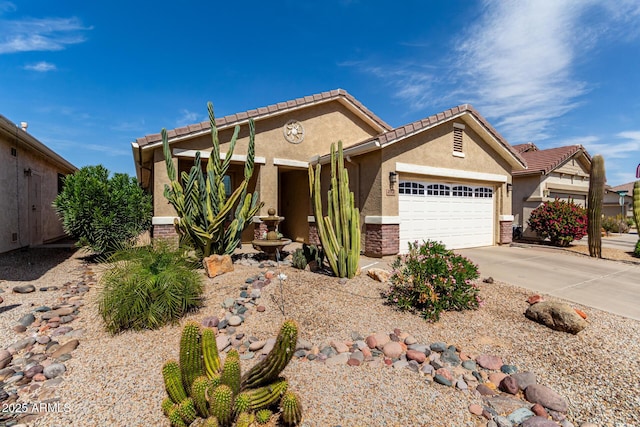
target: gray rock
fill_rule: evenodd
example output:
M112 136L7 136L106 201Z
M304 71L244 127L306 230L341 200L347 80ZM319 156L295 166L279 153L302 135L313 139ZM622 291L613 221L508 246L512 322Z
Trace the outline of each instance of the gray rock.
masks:
M294 352L294 357L300 358L305 357L307 353L306 350L302 349Z
M231 345L231 342L229 336L225 335L218 335L216 338L216 343L218 351L222 351L224 350Z
M462 362L462 367L468 370L472 371L476 371L477 369L477 364L472 360L466 360Z
M51 339L49 336L45 335L41 335L36 338L36 341L40 344L47 344Z
M50 379L58 377L63 374L66 370L66 366L64 364L60 363L54 363L44 368L43 372L46 378Z
M39 373L43 372L44 369L42 365L35 365L24 371L25 375L27 378L31 378L35 375Z
M430 345L430 350L433 351L441 353L445 351L447 348L447 347L446 343L442 342L435 342L431 344Z
M519 425L527 419L536 416L530 409L523 407L514 411L508 415L508 419L512 424Z
M393 368L398 369L400 369L408 367L409 363L405 360L398 360L392 364Z
M434 381L442 385L449 386L453 385L452 384L448 379L443 376L439 374L436 374L434 377Z
M410 350L420 351L421 352L428 356L430 355L431 351L427 345L421 344L412 344L407 346L407 349Z
M51 308L47 306L41 306L35 309L34 308L34 312L47 312L51 310Z
M460 365L461 361L459 357L456 352L449 349L448 349L442 353L440 359L446 365L450 367L454 367Z
M265 341L263 340L259 340L261 341L257 341L250 343L249 348L249 350L254 352L263 348L265 344Z
M493 409L499 414L508 414L513 412L525 406L527 406L526 402L507 395L497 395L495 396L487 397L483 397L484 406L487 406Z
M35 338L31 337L30 337L18 341L10 345L9 347L14 349L17 351L21 350L35 343Z
M583 330L587 326L587 322L569 305L565 303L550 301L543 301L529 306L525 313L526 317L555 330L576 334Z
M359 350L357 350L351 353L351 358L358 360L361 364L364 360L364 354Z
M225 298L222 304L223 309L224 308L228 308L233 307L234 303L235 305L235 300L236 299L228 297L230 298Z
M424 364L421 369L421 373L422 372L428 375L433 375L435 371L434 367L432 365L428 364Z
M517 373L518 370L516 366L514 365L508 365L504 364L506 365L502 365L500 369L501 371L502 372L508 375L510 375L516 373Z
M568 405L566 400L556 392L550 388L539 384L532 384L525 389L525 397L529 402L538 403L546 408L560 412L566 413L568 409Z
M240 355L240 359L243 360L248 360L254 358L255 354L254 352L249 352L251 351L244 353Z
M348 361L350 357L350 353L342 353L332 357L326 359L325 364L329 366L341 365L345 365Z
M30 326L35 320L35 316L31 313L27 313L18 320L18 323L26 327Z
M468 386L466 382L462 379L458 379L456 382L456 388L457 388L464 391L468 390Z
M238 326L242 323L242 319L240 316L234 315L229 318L229 325L234 327Z
M420 364L414 360L410 360L407 364L407 368L414 372L418 373L420 366Z
M16 286L12 289L14 293L24 294L29 293L35 292L36 289L34 285L18 285L20 286Z
M495 416L492 420L496 423L497 427L512 427L513 425L508 418L507 418L503 416Z

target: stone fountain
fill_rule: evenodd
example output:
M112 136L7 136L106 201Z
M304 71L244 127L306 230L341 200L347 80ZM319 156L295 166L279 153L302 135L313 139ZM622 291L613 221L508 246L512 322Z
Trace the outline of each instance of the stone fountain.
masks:
M259 218L267 227L266 239L258 239L251 241L254 249L264 252L270 259L275 260L276 258L276 253L280 252L283 247L291 243L291 239L282 238L278 238L278 234L276 230L278 224L285 219L283 217L277 216L274 208L270 208L268 211L268 216Z

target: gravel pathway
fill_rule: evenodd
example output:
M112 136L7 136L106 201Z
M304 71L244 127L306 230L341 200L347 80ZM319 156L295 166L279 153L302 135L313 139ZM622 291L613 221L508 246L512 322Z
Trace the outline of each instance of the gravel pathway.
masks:
M486 353L501 356L505 363L517 365L520 371L535 371L539 382L554 389L569 401L568 419L577 426L585 422L614 427L640 426L638 382L640 375L640 322L574 304L588 314L589 326L576 336L551 330L524 318L529 292L503 283L479 284L485 305L477 311L445 313L439 322L431 324L412 314L399 312L383 303L379 293L387 287L363 275L342 284L336 278L283 267L282 271L289 277L281 286L275 281L263 289L260 301L267 309L262 313L253 312L236 331L262 339L274 338L284 317L275 301L283 295L286 316L299 322L301 337L319 347L333 339L349 341L353 331L363 335L400 329L424 343L443 341L475 354ZM70 411L46 413L28 424L36 426L169 426L159 406L165 396L160 370L166 360L177 357L182 323L191 320L199 321L208 316L224 314L220 304L227 297L237 297L246 278L259 272L256 267L237 265L235 271L206 281L206 307L175 324L156 331L132 332L111 336L104 331L95 306L98 286L89 291L74 327L86 329L79 346L66 363L67 370L57 391L60 402L68 407ZM487 423L467 410L469 404L481 402L476 394L426 382L422 376L407 369L367 366L332 366L304 360L293 360L284 373L303 400L305 411L304 426L479 426ZM0 349L23 337L13 331L16 321L30 309L56 298L55 292L38 292L23 295L13 294L10 289L19 284L30 283L38 287L78 280L85 268L79 254L46 257L51 268L32 275L28 280L18 280L21 269L33 269L21 254L0 255L0 287L4 301L0 307L22 304L0 314ZM34 262L46 256L40 253L30 258ZM255 362L242 361L244 371Z

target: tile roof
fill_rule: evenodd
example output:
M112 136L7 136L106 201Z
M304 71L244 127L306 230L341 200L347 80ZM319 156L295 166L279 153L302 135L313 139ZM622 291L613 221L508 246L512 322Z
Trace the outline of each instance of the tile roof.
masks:
M627 183L612 187L611 186L609 190L615 192L622 191L626 191L628 196L632 196L633 194L633 190L635 181L634 181Z
M513 145L513 147L519 154L530 151L538 151L538 147L533 143L531 142L527 142L529 143Z
M528 166L527 170L513 171L513 175L543 174L547 174L563 164L566 161L578 153L582 152L590 161L591 159L585 148L580 145L573 145L541 150L526 151L519 154L525 159ZM528 144L521 144L515 147L520 147Z
M218 128L233 126L251 118L255 120L277 114L281 114L295 109L339 99L343 99L352 104L366 116L383 129L391 130L393 128L364 106L364 105L343 89L336 89L266 106L253 109L215 119ZM210 123L208 120L202 122L166 131L170 140L174 138L195 135L210 129ZM136 143L141 147L162 141L160 133L155 133L136 139Z

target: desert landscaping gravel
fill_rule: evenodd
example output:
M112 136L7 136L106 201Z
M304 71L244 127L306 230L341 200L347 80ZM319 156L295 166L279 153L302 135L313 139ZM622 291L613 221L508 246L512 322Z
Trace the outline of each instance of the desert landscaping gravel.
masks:
M568 420L577 426L588 421L600 426L623 427L640 426L640 387L640 322L575 304L588 315L588 327L576 335L551 330L524 317L531 292L506 283L478 283L485 306L475 311L444 313L437 323L429 323L412 313L400 312L385 304L380 294L387 286L363 274L345 283L334 277L285 267L272 269L287 276L283 282L275 280L263 289L259 302L266 307L264 312L252 311L235 331L261 339L274 338L284 318L294 318L300 326L300 337L321 348L332 340L350 341L353 332L363 336L379 332L387 333L399 329L412 335L421 343L446 342L473 354L493 354L522 371L535 372L539 382L558 392L569 401ZM83 329L79 345L65 363L67 368L55 397L69 410L45 413L26 424L36 426L169 426L159 407L165 396L160 369L168 359L177 358L181 325L190 320L200 321L209 316L224 316L222 302L227 298L237 298L246 278L268 269L236 264L234 271L206 281L205 306L176 324L154 331L128 332L113 336L105 332L95 306L100 285L92 285L73 324L75 330ZM295 358L283 373L304 402L304 426L485 426L486 420L469 412L468 405L481 402L476 392L462 391L425 381L424 376L409 370L369 364L329 366L321 362ZM14 332L17 321L36 306L53 303L62 291L38 291L28 294L12 293L13 286L33 284L37 289L77 281L89 269L99 275L103 265L86 264L82 252L32 250L27 253L0 254L0 296L5 300L0 306L0 350L27 335ZM32 396L22 395L19 400L34 404ZM244 371L256 360L242 360ZM47 268L37 267L46 261Z

